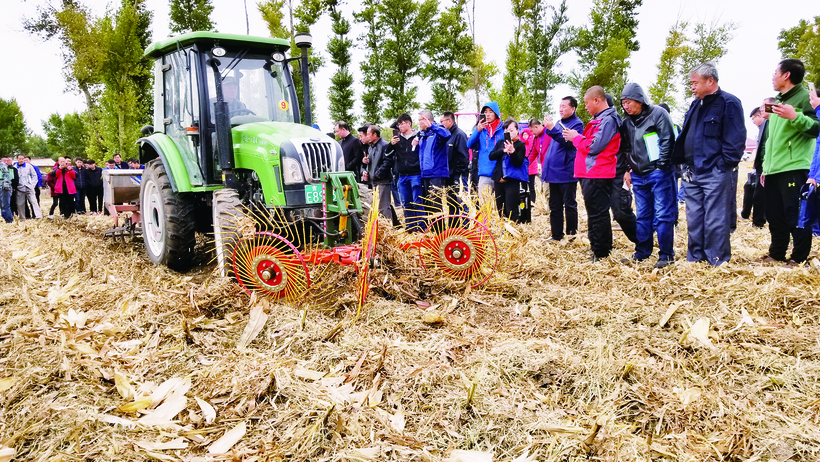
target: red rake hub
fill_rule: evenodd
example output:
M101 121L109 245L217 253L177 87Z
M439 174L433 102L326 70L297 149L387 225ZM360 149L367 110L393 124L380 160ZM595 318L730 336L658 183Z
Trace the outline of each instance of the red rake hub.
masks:
M477 254L474 243L470 239L460 235L455 235L447 238L443 241L439 247L441 260L447 268L457 271L464 270L470 268L475 262Z
M254 259L251 267L255 268L256 282L261 286L273 292L278 292L284 289L287 285L287 274L279 260L274 255L262 253Z

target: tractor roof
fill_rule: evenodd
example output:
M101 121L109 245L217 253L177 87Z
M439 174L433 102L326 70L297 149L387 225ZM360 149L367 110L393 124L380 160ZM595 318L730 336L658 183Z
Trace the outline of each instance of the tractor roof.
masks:
M145 52L145 56L154 57L159 57L179 47L186 47L194 43L203 44L210 48L217 44L230 47L237 46L249 46L268 49L272 48L283 51L291 47L288 40L268 37L258 37L242 35L217 33L213 32L198 31L171 37L155 42L148 47Z

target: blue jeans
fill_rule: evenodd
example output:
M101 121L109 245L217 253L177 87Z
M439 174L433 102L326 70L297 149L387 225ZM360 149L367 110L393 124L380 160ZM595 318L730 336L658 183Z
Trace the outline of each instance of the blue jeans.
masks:
M0 189L0 210L2 218L8 223L10 223L13 221L13 217L10 204L10 200L12 191L10 190Z
M730 260L731 254L729 212L731 201L730 194L735 190L731 186L732 170L721 172L716 168L706 173L693 173L691 182L687 183L685 187L686 213L688 232L688 243L687 260L696 262L705 261L714 266L719 265Z
M421 175L412 175L408 176L398 176L398 187L404 212L406 230L410 232L420 232L424 231L423 208L421 196L422 197L423 192Z
M653 249L653 234L657 231L659 247L659 260L674 260L674 233L675 211L677 209L675 180L673 171L656 170L644 175L632 174L632 181L637 213L636 248L634 256L635 260L643 260L651 256Z

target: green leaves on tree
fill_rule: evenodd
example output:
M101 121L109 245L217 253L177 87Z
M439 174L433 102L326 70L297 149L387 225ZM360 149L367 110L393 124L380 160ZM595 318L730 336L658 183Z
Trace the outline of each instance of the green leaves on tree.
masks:
M214 9L212 0L170 0L170 28L172 32L179 33L183 33L197 31L213 31L215 26L210 16Z

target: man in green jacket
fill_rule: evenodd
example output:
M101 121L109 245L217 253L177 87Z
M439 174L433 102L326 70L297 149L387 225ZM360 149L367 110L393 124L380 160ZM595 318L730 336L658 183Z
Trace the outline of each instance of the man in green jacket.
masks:
M778 91L777 99L779 103L763 107L772 111L768 123L768 136L765 147L766 154L763 163L763 174L761 181L764 187L766 217L769 222L771 241L768 255L761 261L786 261L786 253L791 236L794 245L788 265L805 262L811 250L811 228L797 229L799 210L799 198L801 186L806 183L817 136L820 132L820 123L810 103L807 89L801 85L806 71L803 63L796 59L785 59L779 63L772 77L773 88Z

